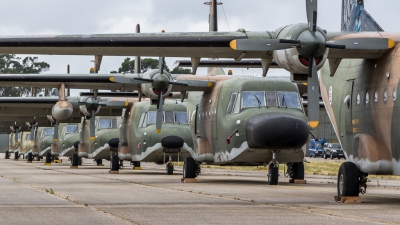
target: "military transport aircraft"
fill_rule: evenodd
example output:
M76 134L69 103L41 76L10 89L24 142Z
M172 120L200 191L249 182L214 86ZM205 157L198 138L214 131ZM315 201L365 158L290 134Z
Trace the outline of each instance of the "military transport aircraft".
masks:
M188 117L186 108L186 104L180 103L176 101L166 100L164 104L163 129L160 133L157 133L155 128L156 122L156 105L151 105L149 101L143 101L139 103L135 103L131 110L126 110L123 116L122 126L120 126L118 150L118 156L120 160L126 160L133 161L136 167L140 161L149 162L154 162L158 164L166 164L166 170L168 175L172 175L174 170L173 161L179 161L192 156L193 152L193 144L188 123Z

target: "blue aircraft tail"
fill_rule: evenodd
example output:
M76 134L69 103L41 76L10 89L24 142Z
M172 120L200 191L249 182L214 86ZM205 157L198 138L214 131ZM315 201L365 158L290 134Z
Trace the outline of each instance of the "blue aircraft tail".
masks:
M372 17L364 8L364 0L342 0L342 12L341 31L353 31L357 32L362 31L384 31L379 25Z

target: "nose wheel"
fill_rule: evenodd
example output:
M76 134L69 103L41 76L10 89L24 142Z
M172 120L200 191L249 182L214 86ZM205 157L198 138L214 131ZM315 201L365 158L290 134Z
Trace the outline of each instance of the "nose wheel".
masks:
M276 159L276 152L273 152L273 158L271 162L269 163L268 168L268 184L271 185L276 185L278 184L279 170L279 163Z

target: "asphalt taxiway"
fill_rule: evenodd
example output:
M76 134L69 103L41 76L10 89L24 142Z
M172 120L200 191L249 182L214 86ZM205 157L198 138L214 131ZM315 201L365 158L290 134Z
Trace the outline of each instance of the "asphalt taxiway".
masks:
M400 181L395 180L373 179L368 184L367 194L362 196L362 204L342 204L334 202L333 197L336 193L336 177L312 175L306 175L307 184L289 184L287 179L281 173L278 186L268 186L266 171L247 171L214 169L204 168L196 183L181 183L181 167L176 167L175 175L165 175L165 166L151 163L142 163L143 170L133 170L127 161L119 174L109 174L107 160L104 167L96 167L92 160L84 160L79 169L69 169L70 162L64 159L62 163L44 167L44 161L28 163L24 160L17 161L7 160L0 154L0 224L135 224L400 224Z

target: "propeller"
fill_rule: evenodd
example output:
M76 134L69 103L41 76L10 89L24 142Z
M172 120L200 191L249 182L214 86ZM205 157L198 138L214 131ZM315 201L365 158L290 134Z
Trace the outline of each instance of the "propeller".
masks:
M59 135L58 131L59 125L59 121L57 120L56 119L54 125L54 129L53 138L54 142L58 142Z
M90 97L85 99L85 101L79 101L78 104L83 105L87 106L86 107L87 112L90 113L90 131L89 136L90 134L90 140L94 140L95 138L95 113L100 109L99 106L114 107L122 107L127 106L130 104L128 102L124 101L100 101L102 100L96 97Z
M30 141L32 142L34 141L34 137L36 126L37 128L38 123L36 123L36 118L35 116L32 123L27 122L26 124L27 124L29 129L31 130Z
M281 50L296 47L299 54L308 65L308 113L309 125L313 128L317 127L319 122L319 85L316 65L316 61L322 57L328 48L354 50L379 50L392 48L394 45L394 40L387 38L351 38L331 41L327 41L327 37L323 31L317 27L317 0L306 0L306 6L308 25L308 29L304 30L297 38L296 40L278 39L238 39L230 42L230 47L235 50L248 51L268 51ZM305 25L299 24L298 26L300 27Z

